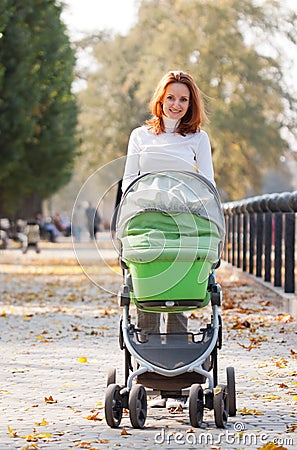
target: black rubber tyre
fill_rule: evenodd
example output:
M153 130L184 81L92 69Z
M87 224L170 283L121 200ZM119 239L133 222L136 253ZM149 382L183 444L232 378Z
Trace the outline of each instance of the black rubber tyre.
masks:
M108 372L107 373L106 385L107 387L111 384L115 384L116 382L116 369L114 368L109 368Z
M236 416L236 409L237 411L236 404L236 388L235 375L235 371L233 367L227 367L226 371L227 373L227 386L228 392L229 412L229 416L233 417Z
M227 386L223 385L218 385L214 390L214 413L215 423L218 428L225 428L227 424L228 416L228 412L229 408L228 403L228 395Z
M192 426L197 428L201 427L203 421L204 399L204 395L203 390L200 384L193 384L190 389L189 396L189 414L190 422Z
M143 428L146 420L147 414L147 397L145 388L139 384L134 384L129 394L129 409L130 419L131 423L134 428Z
M107 424L112 428L116 428L120 425L122 417L123 412L122 401L120 393L120 386L116 384L111 384L106 388L105 401L105 416Z

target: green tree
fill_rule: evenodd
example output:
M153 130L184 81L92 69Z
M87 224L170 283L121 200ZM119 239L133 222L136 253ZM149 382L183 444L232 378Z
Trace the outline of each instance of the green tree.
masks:
M76 100L71 91L71 86L74 76L75 59L64 24L60 20L61 9L54 0L7 0L7 11L1 34L0 45L0 87L0 141L1 155L0 178L0 210L15 212L21 205L23 199L33 197L46 198L70 180L77 143L76 138L77 112Z
M280 1L267 0L259 7L250 0L226 0L218 2L214 0L142 0L139 6L138 21L126 36L95 36L84 41L84 45L93 48L93 54L97 62L97 70L87 75L88 87L80 96L81 110L80 122L82 126L85 160L90 162L90 168L126 152L127 139L132 128L143 121L148 115L147 103L157 82L165 71L178 68L189 71L207 96L207 104L211 121L207 129L211 139L217 184L224 197L232 199L239 198L247 193L258 193L261 189L263 176L266 170L278 164L280 155L289 147L282 134L285 129L295 134L296 100L285 84L281 50L277 46L280 40L284 45L289 42L296 46L296 15L283 8Z

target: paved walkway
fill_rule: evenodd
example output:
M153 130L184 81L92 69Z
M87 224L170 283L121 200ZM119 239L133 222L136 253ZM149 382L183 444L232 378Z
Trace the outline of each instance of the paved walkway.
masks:
M213 412L205 412L203 429L191 429L187 411L170 415L164 410L149 409L145 429L137 430L130 426L129 415L125 414L119 429L109 429L104 419L104 397L107 371L109 367L117 368L117 381L121 384L123 377L123 356L118 346L118 325L120 313L115 295L121 282L121 274L117 264L117 254L103 234L97 248L91 243L78 244L79 265L69 241L54 245L44 244L40 255L30 251L24 256L18 248L0 252L0 352L1 360L0 383L0 449L109 449L114 448L133 449L260 449L297 449L297 336L295 319L283 309L279 297L260 283L225 264L218 270L218 277L224 292L223 322L224 326L223 347L220 353L219 382L226 382L225 368L231 365L236 369L238 414L230 419L225 430L215 428ZM207 308L192 315L190 321L192 329L208 320L209 312Z

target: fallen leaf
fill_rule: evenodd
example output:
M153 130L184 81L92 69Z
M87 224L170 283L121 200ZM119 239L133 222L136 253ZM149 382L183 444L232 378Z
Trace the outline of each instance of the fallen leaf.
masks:
M278 445L272 442L270 442L266 444L262 447L257 449L260 450L288 450L288 449L282 446L278 446Z
M218 386L216 386L213 391L214 396L215 395L219 394L222 390L222 387Z
M86 449L93 450L95 450L94 447L93 447L91 442L89 442L83 441L75 445L75 447Z
M240 323L240 322L237 323L231 328L236 329L241 329L250 328L251 326L250 322L246 320L245 321Z
M8 429L10 437L17 438L15 437L19 437L18 436L17 432L13 430L9 425L8 428Z
M262 396L263 399L271 401L272 400L282 399L281 398L281 396L277 395L266 394Z
M128 435L131 435L131 433L128 433L126 429L124 427L121 432L121 435L126 435L124 436Z
M44 399L46 403L57 403L57 400L54 400L51 394L48 398L46 396Z
M239 345L244 348L248 350L249 351L250 351L254 348L258 348L260 346L257 342L257 344L252 344L248 345L248 346L239 342L238 341L238 345Z
M183 408L181 404L180 404L176 407L172 407L168 409L168 412L171 414L181 414L183 412Z
M245 407L237 412L240 414L245 415L263 415L263 413L254 409L248 409Z
M98 411L97 413L90 415L86 417L87 420L100 421L104 420L103 419L99 417L98 416L100 412Z
M286 431L287 433L294 432L295 432L295 431L297 428L297 424L291 424L289 427L287 424L286 428L287 427Z
M24 436L19 436L23 439L27 440L29 442L38 442L38 438L36 436L32 435L22 435Z
M35 425L38 426L44 426L48 425L48 422L43 418L41 422L35 422Z
M86 357L80 357L79 359L78 357L78 362L83 363L87 363L88 361Z
M275 362L276 367L281 368L285 368L287 366L288 362L285 358L281 358Z

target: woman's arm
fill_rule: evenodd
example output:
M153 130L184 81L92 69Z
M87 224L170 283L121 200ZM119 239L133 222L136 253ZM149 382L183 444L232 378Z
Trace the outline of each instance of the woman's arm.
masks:
M198 168L198 172L204 176L215 185L214 176L214 172L212 158L211 147L208 135L205 131L200 131L201 135L198 150L196 155Z
M124 192L133 180L138 176L139 172L139 156L140 148L137 137L136 130L138 129L132 130L129 140L127 154L124 172L122 184L122 191Z

